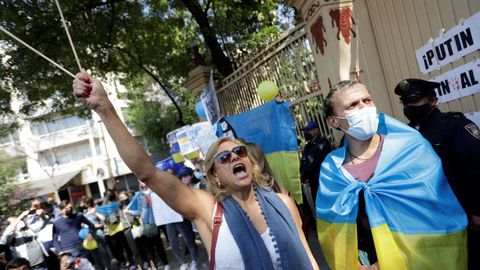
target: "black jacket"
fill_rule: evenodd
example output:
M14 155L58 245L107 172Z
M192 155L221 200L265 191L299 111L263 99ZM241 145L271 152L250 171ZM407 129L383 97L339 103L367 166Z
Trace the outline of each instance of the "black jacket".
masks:
M418 127L419 132L431 143L435 151L441 159L444 171L451 187L466 212L480 217L480 133L478 127L461 113L455 112L443 113L436 108L422 120ZM414 124L410 123L411 127Z
M301 178L302 182L310 182L310 183L319 181L319 173L321 164L325 158L331 151L331 145L329 141L318 134L313 140L308 142L304 148L302 155L300 167Z

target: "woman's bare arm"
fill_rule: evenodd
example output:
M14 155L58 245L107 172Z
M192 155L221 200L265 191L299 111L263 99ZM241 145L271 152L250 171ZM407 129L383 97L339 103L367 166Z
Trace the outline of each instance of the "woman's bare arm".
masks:
M175 176L163 171L158 170L154 167L147 154L137 141L129 132L118 116L105 91L100 81L90 76L84 71L76 75L77 79L73 80L73 88L74 94L77 100L96 112L101 118L108 132L112 138L122 159L130 169L140 180L144 182L170 206L176 211L187 218L193 219L198 218L201 214L204 203L204 197L213 196L207 193L197 192L181 183Z

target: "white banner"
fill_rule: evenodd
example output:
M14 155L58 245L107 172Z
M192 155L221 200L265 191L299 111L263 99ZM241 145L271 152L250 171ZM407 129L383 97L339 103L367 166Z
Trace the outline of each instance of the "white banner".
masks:
M480 13L479 11L461 24L457 25L442 35L434 39L433 42L426 45L418 49L416 53L417 62L421 73L425 74L448 64L456 60L461 57L480 49Z
M217 139L215 132L215 129L211 126L209 122L201 122L192 125L191 128L195 131L196 135L195 140L201 152L202 152L205 156L209 148Z
M476 127L480 127L480 112L473 112L469 113L465 113L464 115L473 122L478 126Z
M158 226L177 222L181 222L183 221L183 217L168 206L158 195L153 192L151 194L152 207L155 223Z
M466 96L474 94L480 92L480 59L477 59L464 65L449 71L434 78L433 81L441 83L440 89L436 89L436 93L438 98L438 103L443 103Z

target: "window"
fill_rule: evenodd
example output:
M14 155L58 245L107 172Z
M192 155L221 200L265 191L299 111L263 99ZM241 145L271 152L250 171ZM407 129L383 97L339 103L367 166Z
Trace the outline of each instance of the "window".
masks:
M96 152L95 156L98 156L102 154L101 148L100 145L100 141L97 139L95 139L95 152Z
M8 136L0 137L0 144L6 144L10 142L11 142L10 135L6 135Z
M19 132L17 131L13 132L15 133L10 133L3 137L0 137L0 145L3 144L5 144L13 142L18 142L19 140Z
M78 126L85 125L86 123L86 119L76 116L69 116L64 118L53 120L54 121L44 122L38 123L33 126L33 132L38 135L42 135L59 131L71 128Z
M67 164L73 162L83 160L92 157L92 153L89 144L82 144L78 145L75 145L68 147L46 151L41 154L42 158L41 161L41 165L46 166L53 166L54 164L61 165Z

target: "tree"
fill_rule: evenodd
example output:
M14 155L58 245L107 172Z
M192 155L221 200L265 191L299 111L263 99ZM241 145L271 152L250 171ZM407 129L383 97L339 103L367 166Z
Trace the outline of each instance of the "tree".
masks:
M16 182L15 178L23 165L25 161L20 158L14 158L10 157L2 150L0 150L0 216L0 220L1 220L9 216L16 215L25 210L29 208L28 201L22 201L23 191L17 188Z
M130 85L128 95L128 99L132 101L127 111L127 125L131 126L148 141L149 148L152 152L161 153L169 150L166 143L166 134L171 131L179 127L175 121L175 108L167 102L161 100L166 98L156 88L155 82L148 84L148 89L143 85L138 86ZM187 89L183 88L178 85L174 85L177 94L176 99L183 113L185 124L191 124L199 120L194 111L194 104L192 100L191 94Z
M83 2L64 0L61 5L82 65L89 68L98 76L113 73L121 76L125 81L130 80L144 79L146 74L161 87L172 103L176 111L176 122L178 126L185 123L182 110L176 100L177 93L174 85L183 82L192 66L190 46L196 42L207 55L207 62L213 63L220 73L227 77L245 56L266 44L280 32L282 24L278 19L277 9L282 0L255 1L251 0L233 0L213 1L181 0L142 1L110 0L106 1L94 0ZM0 89L0 112L5 113L12 113L10 106L10 93L16 94L24 102L20 112L28 116L40 106L44 106L47 99L53 100L52 111L87 113L72 106L74 102L71 92L71 78L25 48L14 42L4 34L0 34L1 43L0 56L6 64L0 66L0 80L5 82ZM72 72L78 70L54 1L21 1L9 0L0 2L0 11L1 25Z

